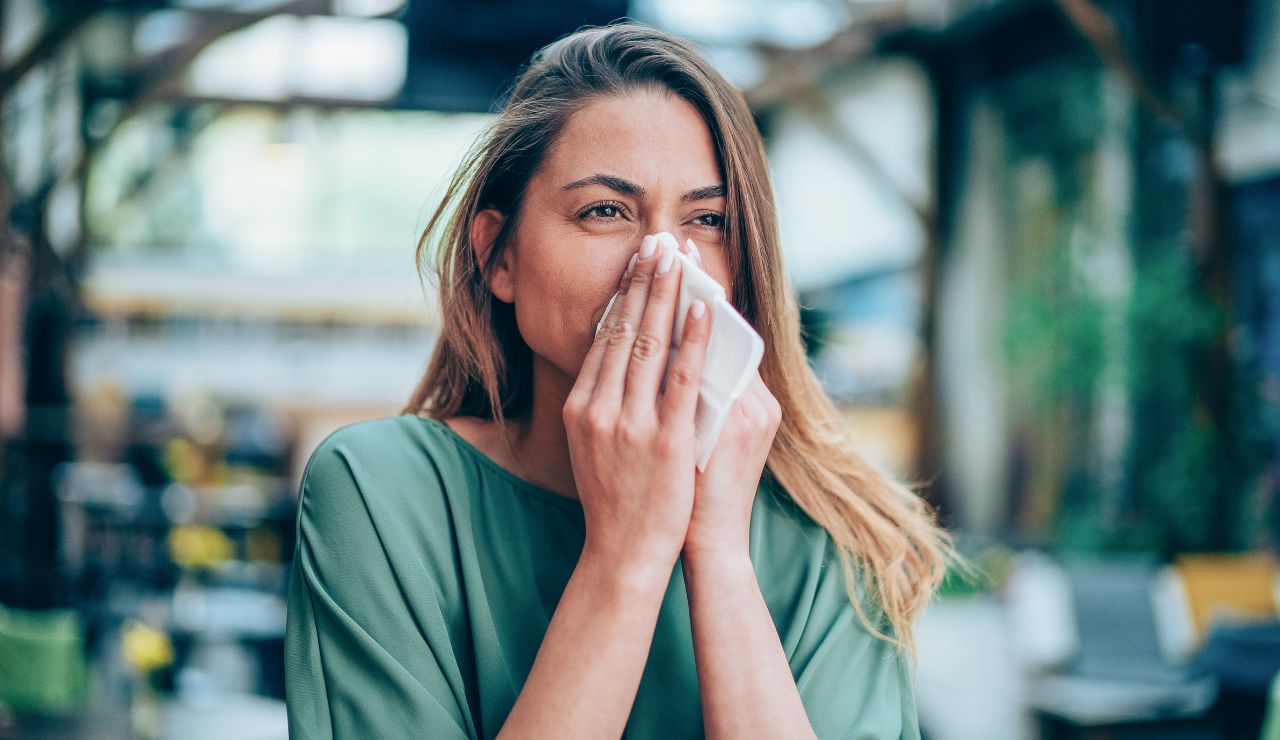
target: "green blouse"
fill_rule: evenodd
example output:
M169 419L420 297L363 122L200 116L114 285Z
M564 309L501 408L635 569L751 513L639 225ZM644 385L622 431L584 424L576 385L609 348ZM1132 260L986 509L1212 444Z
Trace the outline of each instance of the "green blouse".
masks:
M290 579L285 647L287 711L291 738L490 738L496 735L519 694L584 542L584 517L580 503L531 484L498 465L440 420L406 414L350 424L327 436L308 459L301 484L295 556ZM864 630L846 594L843 574L829 535L782 495L762 483L753 510L749 553L811 724L820 738L920 738L908 657ZM666 739L704 736L685 582L678 561L662 604L653 641L624 737Z

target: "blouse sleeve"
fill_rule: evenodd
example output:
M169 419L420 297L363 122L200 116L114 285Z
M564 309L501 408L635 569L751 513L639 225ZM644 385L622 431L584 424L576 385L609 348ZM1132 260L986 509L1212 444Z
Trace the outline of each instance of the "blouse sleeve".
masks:
M845 589L843 571L833 544L827 539L824 564L820 568L812 604L791 660L797 687L815 733L819 739L876 740L919 740L920 732L908 655L890 643L871 634L860 620ZM868 606L863 606L873 620L875 612Z
M403 595L401 585L385 553L396 545L378 531L351 465L353 458L340 430L326 439L309 458L301 485L297 526L297 545L290 578L285 646L286 701L290 738L353 738L398 737L466 738L474 735L456 671L451 672L436 659Z

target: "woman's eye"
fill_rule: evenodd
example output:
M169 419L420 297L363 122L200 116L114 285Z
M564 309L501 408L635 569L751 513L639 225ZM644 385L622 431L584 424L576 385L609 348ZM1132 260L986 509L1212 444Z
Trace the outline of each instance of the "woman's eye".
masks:
M706 213L695 218L696 221L700 221L701 225L716 229L722 228L724 224L724 218L722 214L716 213ZM710 221L706 221L702 219L710 219Z
M601 203L589 207L579 214L581 218L593 217L602 220L611 220L617 218L621 213L621 208L617 204L609 203Z

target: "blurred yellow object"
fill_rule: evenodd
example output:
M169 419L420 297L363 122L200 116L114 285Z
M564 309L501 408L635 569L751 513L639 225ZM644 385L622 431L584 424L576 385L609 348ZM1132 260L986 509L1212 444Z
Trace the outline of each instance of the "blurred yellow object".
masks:
M170 555L174 562L186 569L210 568L231 559L233 555L233 545L229 538L220 530L202 525L182 525L171 530L168 540Z
M165 468L173 480L184 483L191 484L198 482L203 465L196 447L189 440L179 437L171 440L164 447L163 457Z
M1277 614L1277 578L1280 574L1275 558L1268 552L1237 554L1192 554L1179 556L1174 563L1184 585L1189 609L1197 639L1202 639L1217 618L1238 621L1275 618Z
M172 644L168 634L135 620L130 620L122 630L123 653L126 661L135 672L141 675L145 675L170 664L174 656Z

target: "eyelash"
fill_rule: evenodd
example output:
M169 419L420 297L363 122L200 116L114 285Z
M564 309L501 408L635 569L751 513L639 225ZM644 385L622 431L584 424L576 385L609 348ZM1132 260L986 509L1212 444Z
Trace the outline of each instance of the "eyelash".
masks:
M613 219L609 217L591 216L592 213L600 209L607 208L612 208L620 213L625 212L625 208L622 204L615 201L603 201L591 205L587 207L578 214L579 220L591 219L601 221L608 221ZM712 215L720 221L714 225L703 223L699 225L705 228L712 229L717 231L723 229L723 225L724 215L717 212L708 212L695 217L698 218L705 218Z

